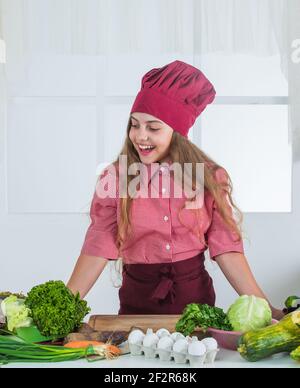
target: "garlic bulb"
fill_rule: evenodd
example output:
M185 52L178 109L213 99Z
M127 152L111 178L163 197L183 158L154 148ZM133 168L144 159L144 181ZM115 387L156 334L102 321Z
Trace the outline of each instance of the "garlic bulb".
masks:
M155 333L154 334L152 329L147 329L147 330L146 334L143 340L143 346L148 347L156 347L157 344L159 340L159 338Z
M162 328L156 331L156 335L160 338L161 338L166 335L168 335L169 337L170 333L167 329L163 328Z
M218 344L216 340L214 338L210 337L206 338L205 338L201 341L205 346L208 351L215 350L218 348Z
M197 356L203 356L206 352L206 347L202 342L197 339L194 339L189 343L188 348L188 352L190 355Z
M175 342L173 346L173 351L177 353L186 353L188 348L188 342L186 338L181 338Z
M172 347L174 343L171 337L166 335L161 338L160 339L157 344L157 348L160 349L171 351Z
M128 338L128 342L131 344L142 344L143 340L145 336L145 335L141 330L137 329L135 329L129 334Z

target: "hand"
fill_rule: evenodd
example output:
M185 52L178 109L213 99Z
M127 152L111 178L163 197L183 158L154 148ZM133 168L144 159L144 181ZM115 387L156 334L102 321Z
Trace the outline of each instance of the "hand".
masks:
M272 318L277 320L281 320L285 315L283 311L272 307L271 310L272 308Z

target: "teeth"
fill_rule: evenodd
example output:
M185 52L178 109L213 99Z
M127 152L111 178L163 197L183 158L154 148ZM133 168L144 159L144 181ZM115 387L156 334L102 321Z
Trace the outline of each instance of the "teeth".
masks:
M143 146L139 145L139 148L143 150L150 149L154 148L154 146Z

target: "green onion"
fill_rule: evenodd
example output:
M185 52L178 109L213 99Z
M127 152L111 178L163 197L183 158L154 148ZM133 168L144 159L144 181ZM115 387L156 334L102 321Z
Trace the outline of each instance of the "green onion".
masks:
M89 356L97 354L92 346L85 349L84 348L76 349L66 348L62 346L42 345L27 342L16 336L10 335L0 335L0 365L16 362L59 362L75 360L86 358Z

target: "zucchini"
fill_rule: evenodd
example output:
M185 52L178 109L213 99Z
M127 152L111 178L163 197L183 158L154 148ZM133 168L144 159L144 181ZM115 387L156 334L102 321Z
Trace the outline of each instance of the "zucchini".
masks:
M251 362L257 361L277 353L286 352L290 352L297 348L300 344L300 310L297 310L289 314L288 314L277 323L267 327L247 332L239 338L238 347L238 351L242 357Z
M297 361L300 361L300 346L298 347L294 350L291 353L292 360L293 359Z

